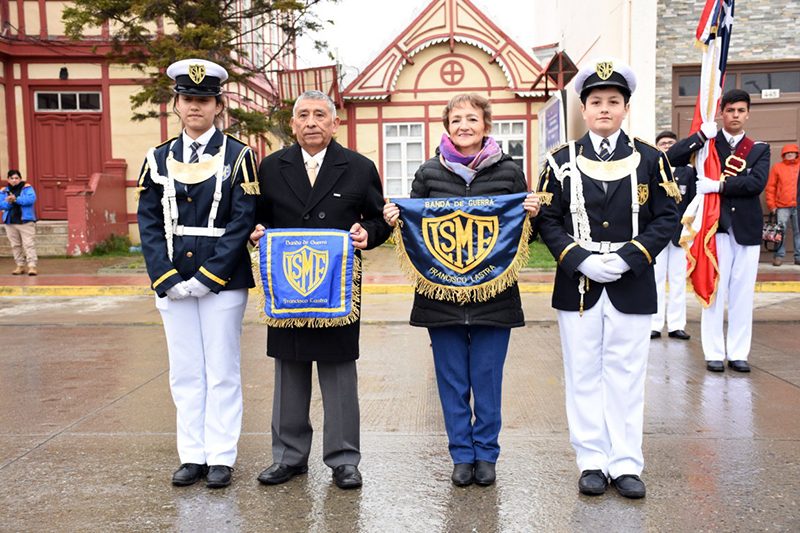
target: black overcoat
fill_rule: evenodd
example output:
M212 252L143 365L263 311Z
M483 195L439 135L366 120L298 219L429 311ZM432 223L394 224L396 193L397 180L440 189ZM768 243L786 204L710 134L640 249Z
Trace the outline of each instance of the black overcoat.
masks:
M255 220L268 228L319 228L348 230L358 221L368 232L367 250L378 246L388 238L391 229L382 218L383 200L381 180L373 161L332 141L329 145L312 190L305 168L300 146L296 144L263 158L258 170L260 193ZM353 360L359 358L359 321L349 325L324 328L297 327L287 328L268 327L267 340L267 354L272 357L288 360L338 362Z

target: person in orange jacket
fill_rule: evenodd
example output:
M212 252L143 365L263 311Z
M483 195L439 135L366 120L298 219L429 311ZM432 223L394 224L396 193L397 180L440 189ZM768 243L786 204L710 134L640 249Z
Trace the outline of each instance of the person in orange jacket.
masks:
M770 172L767 185L765 190L767 207L772 214L777 214L777 222L785 228L784 238L779 247L774 253L773 266L781 266L785 253L785 242L790 224L792 230L794 254L794 263L800 266L800 232L798 226L797 200L798 194L798 174L800 170L800 149L797 144L786 144L782 150L782 160L774 165Z

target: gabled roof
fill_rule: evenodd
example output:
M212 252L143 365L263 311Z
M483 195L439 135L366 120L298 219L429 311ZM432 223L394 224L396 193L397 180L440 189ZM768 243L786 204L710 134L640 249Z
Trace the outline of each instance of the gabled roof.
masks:
M400 73L406 63L413 63L413 57L422 50L437 43L448 42L452 52L456 42L475 46L486 52L499 65L506 77L509 89L521 96L537 96L544 95L545 84L540 75L543 68L516 43L512 40L468 0L433 0L409 26L355 79L349 84L344 93L345 99L385 99L392 93Z

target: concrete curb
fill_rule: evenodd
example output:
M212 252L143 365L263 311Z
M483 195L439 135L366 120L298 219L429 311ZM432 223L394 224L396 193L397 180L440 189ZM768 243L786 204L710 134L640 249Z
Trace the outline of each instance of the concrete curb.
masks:
M19 297L80 297L103 296L147 296L152 294L152 290L146 286L93 286L37 285L35 286L0 286L0 296ZM765 281L756 283L755 292L774 293L800 293L800 281ZM367 284L362 287L364 294L413 294L413 287L408 284ZM520 283L519 287L521 293L547 293L552 291L553 283L545 282L539 283ZM690 293L692 288L687 288Z

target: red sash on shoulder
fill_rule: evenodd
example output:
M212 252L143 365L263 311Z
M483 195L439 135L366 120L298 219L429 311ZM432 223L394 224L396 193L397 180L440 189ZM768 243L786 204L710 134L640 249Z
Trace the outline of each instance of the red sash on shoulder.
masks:
M726 160L722 174L724 176L735 176L742 172L746 167L746 159L755 144L753 140L745 136L739 143L734 154L730 155Z

